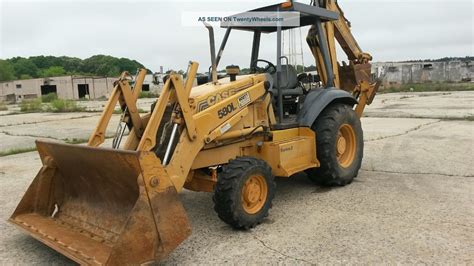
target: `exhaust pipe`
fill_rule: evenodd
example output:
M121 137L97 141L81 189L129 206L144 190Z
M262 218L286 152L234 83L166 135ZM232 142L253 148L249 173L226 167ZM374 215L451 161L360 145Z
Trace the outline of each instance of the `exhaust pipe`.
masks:
M211 57L211 73L212 81L213 83L217 83L217 68L215 50L215 43L213 27L209 24L205 22L203 22L203 23L208 30L209 32L210 49Z

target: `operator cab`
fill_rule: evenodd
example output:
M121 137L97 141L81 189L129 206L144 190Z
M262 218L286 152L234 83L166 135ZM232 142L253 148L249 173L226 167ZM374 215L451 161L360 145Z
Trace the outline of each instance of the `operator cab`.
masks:
M297 71L293 65L288 64L288 57L281 57L281 59L285 60L285 64L281 64L280 86L282 95L283 107L283 115L285 119L297 115L301 104L307 91L298 77ZM269 90L273 96L273 102L276 111L278 107L278 89L276 81L277 79L277 67L269 61L261 59L257 59L252 63L251 70L251 74L259 73L263 73L267 74L267 79L271 85Z
M252 32L253 34L252 48L250 62L250 74L263 73L267 74L267 79L271 84L269 92L273 94L273 105L279 124L286 124L295 122L301 106L308 91L302 83L307 77L304 75L298 76L296 68L288 63L288 58L281 55L282 37L282 30L302 27L338 19L338 14L315 5L307 5L296 2L290 1L247 11L250 12L279 12L275 14L281 14L285 12L299 12L299 16L290 17L289 20L296 23L289 23L285 25L279 25L265 26L259 25L253 26L227 25L221 24L221 28L226 28L226 32L223 39L215 61L214 69L217 68L227 42L229 36L232 30L238 30ZM259 57L260 41L262 32L264 34L277 33L276 54L276 60L266 60ZM211 42L211 55L214 48ZM241 13L234 16L242 15Z

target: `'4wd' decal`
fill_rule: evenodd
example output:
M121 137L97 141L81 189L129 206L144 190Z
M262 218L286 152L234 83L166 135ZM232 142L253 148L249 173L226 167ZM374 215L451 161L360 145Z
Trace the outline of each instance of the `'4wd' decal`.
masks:
M249 104L251 101L249 92L246 92L246 93L240 96L239 96L238 100L239 106L239 108L241 108Z

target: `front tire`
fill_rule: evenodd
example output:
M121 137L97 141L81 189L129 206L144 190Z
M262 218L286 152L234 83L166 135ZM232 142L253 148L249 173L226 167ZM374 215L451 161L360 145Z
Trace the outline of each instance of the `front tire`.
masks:
M246 229L253 228L263 220L268 214L269 209L271 208L276 186L270 167L265 161L251 157L237 157L236 159L230 160L228 164L223 166L222 170L219 174L213 198L214 204L214 208L220 219L237 229Z
M307 170L308 177L313 181L318 184L329 186L343 186L352 182L357 175L360 168L363 156L363 132L361 126L360 120L350 106L343 104L332 104L324 109L311 128L316 132L316 137L317 157L321 164L319 168L315 168Z

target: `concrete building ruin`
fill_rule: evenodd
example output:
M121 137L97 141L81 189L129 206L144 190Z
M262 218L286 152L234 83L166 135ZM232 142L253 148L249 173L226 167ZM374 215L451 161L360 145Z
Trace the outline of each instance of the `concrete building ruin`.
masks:
M474 61L470 60L465 61L457 60L451 60L453 61L431 62L433 61L423 62L378 62L372 63L372 73L377 77L382 79L382 87L398 87L403 84L426 83L459 82L469 82L474 80Z
M91 99L103 99L108 97L114 88L113 82L118 78L104 77L91 77L69 76L63 76L61 77L40 78L24 80L18 80L0 83L0 101L11 102L20 102L25 99L34 99L50 93L56 93L60 99L73 99L77 100L82 98ZM153 81L153 75L146 76L142 90L159 93L162 84L156 85Z

